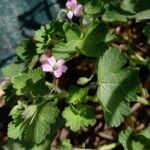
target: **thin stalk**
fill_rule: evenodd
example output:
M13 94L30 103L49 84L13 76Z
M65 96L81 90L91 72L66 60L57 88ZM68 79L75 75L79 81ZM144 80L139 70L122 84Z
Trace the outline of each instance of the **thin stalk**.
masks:
M145 59L137 53L136 54L131 56L132 61L137 64L142 65L147 65L147 61L149 60Z
M106 145L99 147L101 148L93 149L89 149L77 148L72 149L74 150L111 150L115 148L121 144L119 143L113 143L111 144Z
M143 97L138 96L137 101L142 104L145 105L149 106L150 104L150 102L146 99Z
M119 143L114 143L106 145L105 145L95 150L111 150L115 148L121 144Z

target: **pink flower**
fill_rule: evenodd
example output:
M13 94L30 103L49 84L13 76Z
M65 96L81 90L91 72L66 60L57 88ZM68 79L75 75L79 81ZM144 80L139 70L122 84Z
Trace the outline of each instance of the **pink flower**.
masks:
M77 4L77 0L68 0L66 4L66 6L68 9L67 17L70 19L72 19L73 15L77 17L80 17L82 13L83 9L83 6L81 4Z
M62 74L66 72L68 68L66 68L68 67L64 65L65 63L66 62L62 59L59 59L57 62L54 56L53 56L49 58L47 58L47 63L42 64L42 70L45 72L53 72L56 78L60 78L58 77L62 76Z

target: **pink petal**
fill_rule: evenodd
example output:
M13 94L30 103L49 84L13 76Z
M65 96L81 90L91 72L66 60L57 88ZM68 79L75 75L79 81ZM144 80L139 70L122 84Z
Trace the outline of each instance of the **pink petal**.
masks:
M66 4L66 7L69 9L74 9L75 8L77 4L77 0L68 0Z
M56 78L59 78L62 74L62 70L63 69L59 68L55 71L54 70L54 74Z
M59 59L57 62L57 66L60 67L66 62L62 59Z
M56 65L56 60L54 56L53 56L49 58L47 58L47 60L52 68L53 67Z
M63 73L65 73L67 71L68 67L64 65L64 66L61 67Z
M76 6L73 12L76 17L82 16L81 15L83 11L83 6L79 4L79 5Z
M70 19L72 19L73 15L73 13L74 12L70 11L67 13L67 17Z
M52 67L48 64L42 64L42 70L45 72L51 72L52 71Z

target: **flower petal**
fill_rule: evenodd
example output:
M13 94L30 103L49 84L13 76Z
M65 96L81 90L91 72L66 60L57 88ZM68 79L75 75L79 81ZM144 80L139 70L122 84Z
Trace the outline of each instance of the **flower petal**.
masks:
M56 65L56 60L54 56L53 56L49 58L47 58L47 60L49 63L51 67L57 66Z
M64 66L61 67L63 73L65 73L67 71L68 67L64 65Z
M54 70L54 74L56 78L59 78L62 74L62 70L63 69L59 68L55 71Z
M74 12L70 11L67 13L67 17L70 19L72 19L73 15L73 13Z
M65 61L63 59L59 59L57 62L57 66L60 67L64 65Z
M79 4L79 5L76 6L73 12L76 17L78 17L82 15L83 10L83 6Z
M66 4L66 7L69 9L74 9L75 8L77 4L77 0L68 0Z
M42 70L45 72L51 72L52 71L52 67L48 64L42 64Z

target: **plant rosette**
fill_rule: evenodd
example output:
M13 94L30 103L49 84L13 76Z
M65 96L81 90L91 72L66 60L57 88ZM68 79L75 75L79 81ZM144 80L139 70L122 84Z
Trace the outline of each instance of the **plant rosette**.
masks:
M43 26L35 32L33 39L28 39L22 42L15 51L18 59L15 63L1 69L4 75L10 77L12 81L4 88L6 103L12 107L10 114L12 120L8 126L8 137L12 140L19 141L30 149L40 147L45 148L50 145L58 131L64 126L74 133L78 133L83 129L93 127L97 121L95 116L96 109L95 104L102 107L105 124L110 127L119 127L125 120L125 118L131 115L131 104L135 103L141 87L141 83L139 82L138 65L130 63L130 54L124 52L114 44L121 40L112 30L110 23L127 22L131 19L140 20L145 20L148 16L141 16L139 11L137 12L133 11L136 4L130 2L125 0L116 8L118 3L112 2L112 3L99 0L67 0L65 12L66 16L63 20L58 18ZM136 138L141 142L141 135L148 139L144 133L135 135L131 128L121 132L119 138L119 142L128 150L127 143L121 139L128 139L130 134L133 137L131 141L133 145L137 142ZM63 140L61 147L73 148L69 140ZM108 148L118 146L118 144L109 144ZM129 6L127 10L122 6Z

